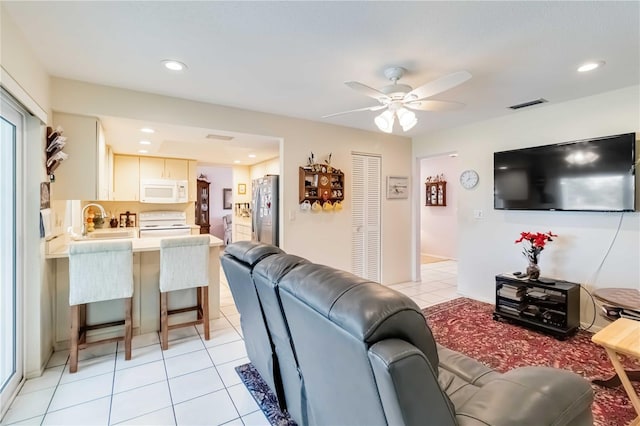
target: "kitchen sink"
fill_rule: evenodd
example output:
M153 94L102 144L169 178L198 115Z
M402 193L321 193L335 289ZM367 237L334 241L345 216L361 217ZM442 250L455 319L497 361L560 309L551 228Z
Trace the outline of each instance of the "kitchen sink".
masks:
M91 239L106 239L127 238L135 238L135 230L118 230L116 231L95 231L87 234L86 238Z
M74 236L73 240L92 240L115 239L132 238L136 238L137 236L136 230L132 228L130 229L119 229L99 229L89 233L83 237L78 236Z

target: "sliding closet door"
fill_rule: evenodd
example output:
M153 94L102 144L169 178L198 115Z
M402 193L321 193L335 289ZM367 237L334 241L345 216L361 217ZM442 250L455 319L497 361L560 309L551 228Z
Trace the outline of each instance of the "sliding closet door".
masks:
M381 274L380 267L381 239L381 158L377 156L361 154L352 154L352 182L351 186L352 200L352 263L351 271L356 275L379 283Z
M22 338L23 334L22 321L22 309L23 279L19 265L23 264L20 254L22 250L17 230L21 229L22 199L19 189L19 178L21 171L21 150L23 142L24 113L4 92L0 92L1 101L0 118L0 189L0 253L0 418L7 409L8 402L16 390L23 376Z

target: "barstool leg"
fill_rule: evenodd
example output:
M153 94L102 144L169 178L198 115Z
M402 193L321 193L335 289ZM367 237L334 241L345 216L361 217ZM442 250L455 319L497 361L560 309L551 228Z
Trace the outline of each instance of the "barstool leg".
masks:
M70 354L69 369L70 373L74 373L77 372L78 356L78 349L79 327L79 305L72 305L71 308L71 336L70 334L71 342Z
M210 331L209 308L208 286L201 287L202 293L202 301L203 323L205 336L205 340L210 340Z
M167 292L160 292L160 300L161 310L160 314L161 330L161 346L162 350L168 350L168 315L167 296Z
M131 360L132 332L132 297L125 299L125 360Z

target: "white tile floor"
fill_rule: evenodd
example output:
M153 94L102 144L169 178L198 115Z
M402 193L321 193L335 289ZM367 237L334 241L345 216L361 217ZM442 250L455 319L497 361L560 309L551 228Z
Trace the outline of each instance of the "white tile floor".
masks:
M68 351L54 352L42 377L27 380L2 421L2 425L18 424L39 425L113 425L117 424L148 425L268 425L268 422L233 368L248 362L240 327L240 317L223 274L221 274L221 317L212 321L212 335L209 341L204 340L201 326L171 330L169 350L161 351L157 333L135 336L133 342L132 360L124 362L123 343L101 345L80 351L79 371L73 375L68 372ZM409 296L422 308L456 298L457 263L453 260L421 265L422 283L409 282L389 286Z

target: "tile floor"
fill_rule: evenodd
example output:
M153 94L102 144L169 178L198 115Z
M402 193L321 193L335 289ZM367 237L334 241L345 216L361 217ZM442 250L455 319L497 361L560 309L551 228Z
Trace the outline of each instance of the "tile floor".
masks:
M71 376L68 371L68 351L54 352L43 375L27 381L2 420L1 425L21 424L36 425L113 425L120 424L143 425L268 425L268 421L240 380L233 368L248 362L240 328L240 316L235 307L228 285L221 273L221 317L212 321L211 339L205 342L201 327L184 328L171 331L169 350L161 351L157 333L135 336L133 340L132 360L124 362L123 343L109 343L80 351L79 371ZM422 308L456 298L457 264L454 260L421 265L422 282L409 282L389 286L411 297Z

